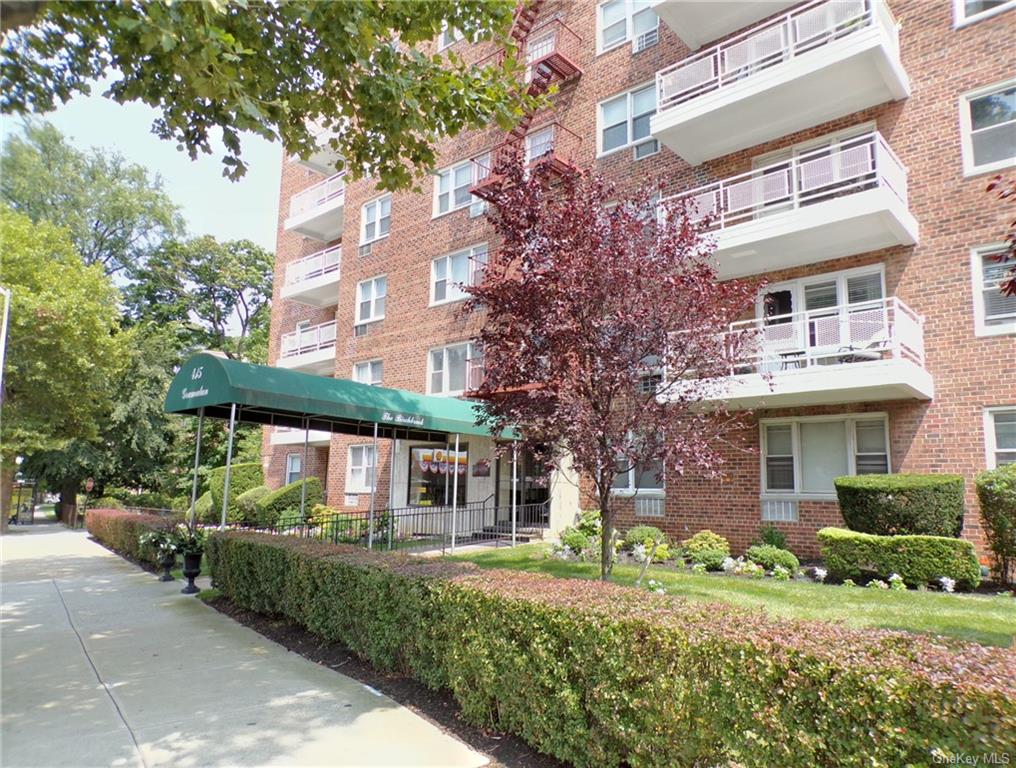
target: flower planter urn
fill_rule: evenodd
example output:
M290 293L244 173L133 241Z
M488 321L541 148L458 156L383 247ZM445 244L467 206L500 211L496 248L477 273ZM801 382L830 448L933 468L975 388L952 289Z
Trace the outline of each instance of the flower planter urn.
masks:
M166 582L174 580L171 570L175 566L176 560L175 552L168 552L160 556L159 565L163 568L163 572L159 580L162 582Z
M200 573L200 569L202 553L185 553L183 556L183 576L188 579L188 584L180 591L184 594L194 594L200 591L198 587L194 584L194 581Z

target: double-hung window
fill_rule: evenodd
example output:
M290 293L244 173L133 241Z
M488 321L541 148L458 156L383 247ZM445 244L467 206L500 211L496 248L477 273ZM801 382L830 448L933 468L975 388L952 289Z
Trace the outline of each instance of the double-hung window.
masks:
M435 175L434 206L433 215L436 216L468 206L475 202L470 190L478 180L477 165L473 160L468 160L442 170Z
M298 453L292 453L287 455L286 460L286 485L290 484L300 479L302 472L302 456Z
M478 385L476 378L482 369L482 354L478 345L470 342L448 346L430 351L428 365L429 376L428 389L429 394L458 395Z
M652 9L650 0L608 0L599 5L597 24L597 53L603 53L631 40L633 49L636 53L657 43L659 19Z
M482 278L482 273L487 261L487 244L481 244L432 260L431 277L431 305L455 301L468 298L468 294L463 290L463 286L477 285Z
M654 83L599 103L599 149L601 156L630 146L634 148L634 158L638 159L654 154L659 150L657 141L650 135L650 119L656 111L656 92Z
M374 386L381 386L383 379L383 360L370 360L355 363L353 367L353 380L357 382Z
M1016 296L1004 295L999 286L1016 266L1016 262L1009 260L997 260L1007 252L1004 244L973 249L971 256L975 328L975 335L982 336L1016 334Z
M970 175L994 171L1016 165L1016 79L1014 79L963 95L960 100L960 115L964 173Z
M1005 465L1016 464L1016 405L1000 407L985 409L984 418L985 437L987 453L987 465L990 470Z
M360 325L384 319L385 313L387 290L387 277L383 275L357 283L357 299L356 324Z
M390 233L392 196L388 194L363 204L361 215L361 233L360 244L365 245L385 237Z
M632 466L625 460L618 462L619 471L612 484L612 492L619 494L662 494L664 490L663 465L661 461L640 462Z
M1001 13L1007 10L1016 9L1016 0L954 0L954 13L956 26L965 26Z
M346 480L346 493L370 493L373 482L373 471L375 462L373 445L353 445L348 448Z

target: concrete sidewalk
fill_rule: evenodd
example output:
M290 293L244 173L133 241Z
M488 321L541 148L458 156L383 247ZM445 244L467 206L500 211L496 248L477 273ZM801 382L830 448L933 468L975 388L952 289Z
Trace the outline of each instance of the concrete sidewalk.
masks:
M299 657L179 591L182 582L163 583L90 541L85 533L50 524L15 529L2 539L2 621L0 627L2 678L0 763L4 766L173 766L179 768L216 765L355 766L482 766L489 760L428 722L365 685Z

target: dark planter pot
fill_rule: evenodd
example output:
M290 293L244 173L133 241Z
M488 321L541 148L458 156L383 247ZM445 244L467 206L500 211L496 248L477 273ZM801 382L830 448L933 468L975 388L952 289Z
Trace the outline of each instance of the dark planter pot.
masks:
M187 552L183 556L183 574L189 583L180 591L184 594L194 594L200 591L198 587L194 584L194 581L200 573L200 569L202 553L192 554Z
M159 580L163 582L166 582L175 580L171 573L172 568L175 566L176 560L175 551L162 556L159 562L160 567L162 567L163 572Z

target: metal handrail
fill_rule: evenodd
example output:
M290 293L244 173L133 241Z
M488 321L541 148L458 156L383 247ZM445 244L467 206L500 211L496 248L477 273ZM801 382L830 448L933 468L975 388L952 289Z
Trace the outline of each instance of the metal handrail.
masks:
M281 339L280 357L288 357L327 348L334 347L336 339L336 321L328 321L317 325L299 329L283 335Z
M291 285L318 277L340 270L342 246L338 245L317 252L289 263L286 268L286 284Z
M344 197L344 183L345 171L334 174L321 182L293 195L290 200L290 216L292 217L336 199Z

